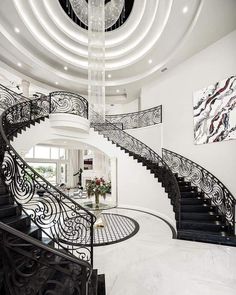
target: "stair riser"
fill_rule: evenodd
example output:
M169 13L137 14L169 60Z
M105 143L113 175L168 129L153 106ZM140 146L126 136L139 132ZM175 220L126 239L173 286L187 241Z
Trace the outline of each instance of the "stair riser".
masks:
M227 227L225 226L213 224L205 224L187 223L186 224L180 223L182 224L178 227L179 229L194 230L208 231L217 232L227 231Z
M8 192L7 188L4 186L0 186L0 195L6 195Z
M21 215L21 208L19 207L11 207L13 208L1 209L0 212L0 219L16 215L17 216Z
M201 213L208 212L216 212L216 209L213 207L206 206L196 205L182 205L181 208L181 212L203 212Z
M210 205L208 200L199 199L195 198L183 198L185 199L181 199L180 203L182 204L180 205L201 205L205 204Z
M9 203L9 205L14 203L13 199L9 196L1 196L0 194L0 205L8 205Z
M180 186L179 188L181 193L182 192L186 192L197 191L197 188L196 187L186 186Z
M216 221L221 221L221 217L219 215L218 217L215 215L211 215L199 213L182 213L181 211L181 218L184 220L198 220L202 221L206 220L207 222L207 220Z
M178 234L177 238L183 240L188 240L192 241L210 243L224 245L232 246L236 246L236 242L234 238L228 237L222 237L218 236L210 235L204 237L191 235L192 234L179 233Z
M5 223L12 227L18 230L22 230L27 228L30 227L31 223L31 221L30 216L29 218L28 216L24 218L19 220L7 222Z
M199 197L204 198L204 195L200 193L196 192L181 192L181 198L195 198Z

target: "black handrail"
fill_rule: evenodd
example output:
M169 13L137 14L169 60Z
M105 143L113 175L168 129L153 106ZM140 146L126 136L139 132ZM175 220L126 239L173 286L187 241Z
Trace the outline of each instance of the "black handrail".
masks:
M137 158L141 159L144 164L154 170L158 175L170 197L171 201L174 206L174 210L176 214L176 219L180 220L180 199L181 197L179 187L176 178L164 160L153 150L145 144L136 138L124 131L115 124L105 120L105 123L92 123L91 126L94 130L98 132L119 146L124 149ZM93 117L98 116L97 114L93 113ZM101 120L97 120L98 122Z
M159 105L159 106L140 111L127 113L111 115L106 115L106 119L111 123L116 124L122 124L122 129L131 129L145 127L154 125L162 123L162 105Z
M38 293L37 290L39 287L41 292L49 289L53 278L53 287L58 284L62 283L61 280L65 277L67 281L67 284L69 279L70 288L77 291L80 294L87 295L88 282L92 274L92 268L90 264L83 260L70 255L49 245L44 244L38 240L31 237L1 222L0 223L0 247L2 255L3 268L5 276L5 281L12 294L20 294L24 293L24 290L31 290L31 294Z
M15 134L23 128L28 127L38 121L47 118L50 114L59 112L70 113L86 117L88 111L85 106L82 113L80 108L76 108L80 104L84 104L84 101L79 102L73 100L70 104L63 104L63 100L59 99L53 94L51 96L36 99L14 105L3 112L0 118L0 133L1 147L2 173L11 193L18 204L22 206L23 210L26 214L30 213L32 221L48 236L60 247L66 249L72 253L92 263L93 263L93 225L95 221L95 216L51 184L26 163L11 145L10 140ZM44 189L47 193L47 197L41 197L36 200L35 193L37 189Z
M22 95L15 92L16 91L11 90L4 86L5 85L0 84L0 109L6 109L11 106L17 103L23 102L25 101L29 101L29 98L26 97Z
M198 164L183 156L167 149L163 149L163 158L170 168L174 174L176 173L187 181L191 182L192 185L198 187L200 191L204 192L205 196L210 199L212 204L216 206L221 214L225 217L227 223L230 229L230 234L235 234L235 212L236 200L232 194L220 180L210 172Z

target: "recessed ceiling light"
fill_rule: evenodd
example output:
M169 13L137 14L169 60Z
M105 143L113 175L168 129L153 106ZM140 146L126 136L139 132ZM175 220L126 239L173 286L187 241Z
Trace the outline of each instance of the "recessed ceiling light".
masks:
M54 83L57 85L60 83L56 82Z
M17 64L18 67L22 67L22 65L19 61Z
M150 64L152 64L152 59L149 59L148 62Z
M182 11L184 14L188 12L188 6L184 6L182 10Z
M65 141L62 143L66 144L68 142Z
M15 27L14 30L16 33L20 33L20 29L17 27Z
M68 67L66 66L64 66L64 70L67 71L68 69Z
M111 74L108 74L107 77L110 78L112 77Z
M119 93L121 91L118 89L116 89L116 92Z

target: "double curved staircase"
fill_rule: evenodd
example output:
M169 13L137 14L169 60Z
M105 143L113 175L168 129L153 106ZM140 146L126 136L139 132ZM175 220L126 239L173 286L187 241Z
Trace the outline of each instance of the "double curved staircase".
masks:
M94 215L68 197L37 173L24 161L11 144L14 137L31 126L44 121L50 114L59 113L66 113L88 118L88 102L79 95L67 92L55 92L42 98L30 100L20 96L22 102L18 103L18 95L0 86L1 106L6 108L0 119L0 138L1 142L0 157L1 161L0 190L0 227L1 253L0 268L2 272L1 279L1 294L66 294L101 295L105 294L104 275L97 276L97 270L93 270L93 225L95 221ZM161 107L151 109L128 116L111 117L103 123L93 123L92 128L130 155L148 169L161 183L167 193L175 213L177 232L177 238L184 239L232 245L236 245L234 232L235 226L235 199L219 180L215 181L214 175L203 173L203 182L207 179L209 184L204 191L201 181L196 181L198 173L196 166L190 161L182 161L181 169L177 169L172 152L164 150L162 157L145 144L123 130L135 125L136 128L161 123ZM42 188L48 192L46 197L36 198L35 191ZM186 170L195 172L186 176ZM147 121L139 126L136 122L145 122L142 118Z

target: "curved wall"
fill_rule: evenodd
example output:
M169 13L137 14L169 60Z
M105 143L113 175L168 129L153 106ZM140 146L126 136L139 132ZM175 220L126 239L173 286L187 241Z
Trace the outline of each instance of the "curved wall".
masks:
M111 158L117 158L117 172L116 170L117 180L118 204L121 206L131 206L140 207L145 210L149 210L155 211L155 213L169 221L175 227L175 220L173 210L167 195L161 185L153 175L143 166L119 148L107 140L92 129L87 134L73 128L53 128L51 125L51 119L48 119L44 122L35 125L23 132L14 139L13 145L16 150L23 156L33 145L51 140L60 140L73 141L77 149L93 147L107 154ZM63 119L60 124L63 125Z
M208 86L216 82L229 77L235 75L236 63L235 53L236 43L236 31L233 32L209 47L194 56L174 69L163 74L162 78L154 80L143 87L142 92L141 104L144 109L152 107L161 104L163 105L163 146L180 154L196 162L208 170L221 180L236 198L236 183L235 179L236 163L236 140L224 141L216 143L198 145L194 145L193 136L193 92ZM153 137L158 134L153 132Z

